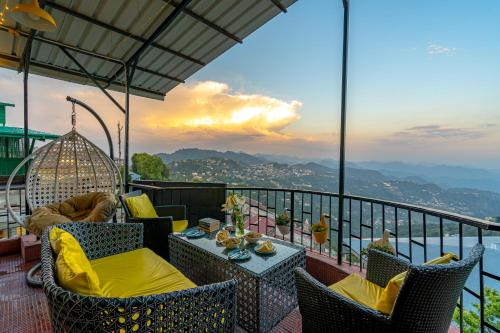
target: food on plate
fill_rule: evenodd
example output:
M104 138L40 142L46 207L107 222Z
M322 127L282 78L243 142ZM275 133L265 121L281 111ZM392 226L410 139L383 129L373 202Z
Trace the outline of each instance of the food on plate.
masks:
M221 243L227 239L228 239L230 235L228 230L220 230L216 235L216 240Z
M258 250L258 251L263 252L272 252L274 251L274 247L271 240L266 240L259 245Z
M231 249L235 248L240 244L240 240L238 238L234 237L232 237L225 239L222 243L226 248Z
M263 235L261 233L253 231L251 231L244 235L244 239L248 242L250 243L254 243L260 239Z
M254 231L249 231L246 235L245 233L245 237L252 238L258 238L262 237L262 234L258 232Z

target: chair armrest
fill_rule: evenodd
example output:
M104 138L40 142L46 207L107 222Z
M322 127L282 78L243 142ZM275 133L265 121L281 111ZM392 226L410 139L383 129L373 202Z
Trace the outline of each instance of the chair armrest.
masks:
M302 318L303 332L380 332L389 331L391 324L391 319L381 313L336 293L318 281L302 268L295 268L295 278L298 295L299 304L299 308Z
M186 206L184 205L164 205L160 206L156 206L154 207L157 213L157 215L161 217L172 216L172 217L174 221L181 220L185 220L186 218Z
M128 218L127 221L133 223L141 223L144 227L143 246L148 248L167 261L169 261L169 240L168 236L173 232L173 222L172 217L168 216L167 217L149 218Z
M408 270L410 266L410 263L402 259L392 255L373 249L369 250L366 274L366 279L382 287L385 287L390 279L400 273Z
M57 331L82 332L107 332L132 331L134 326L140 331L165 332L234 332L236 325L236 294L237 282L232 280L164 294L126 298L104 298L79 295L65 290L46 279L44 283L44 288L52 315L52 324Z
M72 233L71 234L77 239L89 260L95 259L120 253L134 250L143 247L143 226L139 224L127 223L84 222L73 222L56 225L55 226ZM45 232L47 235L46 239L48 240L48 234L51 228L47 228Z

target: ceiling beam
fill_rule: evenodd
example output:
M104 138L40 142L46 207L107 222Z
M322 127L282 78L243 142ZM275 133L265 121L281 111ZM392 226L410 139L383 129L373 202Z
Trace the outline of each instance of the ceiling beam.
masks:
M284 13L287 13L287 8L283 5L281 4L279 0L271 0L272 3L277 7Z
M88 77L84 74L79 71L74 70L60 67L45 63L39 62L40 61L30 60L30 67L37 67L43 69L52 70L58 72L65 73L63 74L73 75L81 78L88 79ZM160 97L162 100L165 95L159 92L136 86L129 87L134 90L139 91ZM21 59L18 57L13 56L4 54L0 54L0 59L19 63ZM107 82L107 78L95 75L92 75L92 77L101 82L105 83ZM121 82L115 81L114 83L120 86L124 85Z
M82 20L86 21L90 23L101 27L105 29L122 35L143 43L147 42L146 38L136 35L130 33L126 31L116 27L80 13L51 1L46 1L46 6L57 10ZM152 43L151 46L171 54L202 66L206 66L206 63L177 51L171 49L157 43Z
M55 46L61 46L67 49L83 54L93 57L98 58L118 64L124 64L121 60L91 51L86 50L57 41L37 35L34 35L33 39L38 42L44 43ZM160 77L181 83L185 83L186 82L182 79L145 68L137 65L136 69L143 72ZM0 25L0 30L7 31L7 32L12 31L24 37L28 38L30 34L26 32L5 26Z
M141 46L134 53L126 62L126 67L130 68L131 64L136 64L142 54L149 46L153 44L156 39L171 25L182 12L185 7L192 1L190 0L183 0L166 18L155 30ZM117 78L124 71L124 67L121 67L110 77L109 82L111 82Z
M238 37L237 36L218 25L210 21L202 16L187 8L183 8L183 12L194 19L202 23L216 31L237 42L241 44L244 41ZM172 0L162 0L165 2L175 7L179 6L179 2Z

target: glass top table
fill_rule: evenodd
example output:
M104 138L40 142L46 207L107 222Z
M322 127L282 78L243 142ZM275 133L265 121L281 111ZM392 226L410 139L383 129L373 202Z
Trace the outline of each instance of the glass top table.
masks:
M170 261L175 266L196 284L201 285L235 279L239 282L237 290L237 324L249 332L268 332L282 319L298 306L295 284L294 271L296 267L305 268L305 249L301 246L284 241L269 237L265 237L262 239L271 239L276 249L276 254L260 255L254 252L254 244L247 244L243 246L250 251L250 258L244 261L234 261L228 259L228 252L223 245L219 245L215 240L215 235L194 239L189 239L180 234L172 234L169 238Z

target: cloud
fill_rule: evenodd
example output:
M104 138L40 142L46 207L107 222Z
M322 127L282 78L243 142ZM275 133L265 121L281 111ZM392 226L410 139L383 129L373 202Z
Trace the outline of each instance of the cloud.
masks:
M140 107L144 112L132 111L132 119L135 144L144 147L149 151L169 151L183 147L193 147L254 152L297 154L308 156L330 156L335 152L334 137L319 135L300 135L288 133L287 127L300 119L301 102L295 100L285 101L269 96L232 91L226 83L203 81L187 85L179 86L167 95L165 103L153 102L142 100Z
M390 138L385 140L392 141L402 141L410 143L418 143L432 141L471 140L483 137L485 135L481 130L473 128L467 128L453 127L442 125L434 124L432 125L416 126L404 129L393 134Z
M450 56L454 55L457 49L458 48L452 47L447 47L433 43L428 43L427 52L428 54L433 55L445 55Z
M278 153L305 156L330 156L336 153L336 137L313 131L301 134L292 131L289 127L300 119L302 103L295 100L284 100L261 94L250 94L233 90L225 83L209 81L202 81L176 87L161 101L132 96L130 108L130 152L170 152L181 148L196 147L208 149L246 151L252 153ZM66 100L67 95L83 101L96 110L103 119L110 131L117 153L117 122L124 123L123 114L99 91L93 87L78 85L32 75L30 79L30 128L60 134L70 131L70 117L71 105ZM0 71L0 85L8 97L3 100L16 103L16 108L9 110L8 123L12 126L22 126L22 76L12 71ZM85 136L107 151L107 142L102 130L94 118L77 106L77 130ZM111 92L118 102L123 103L123 94ZM48 91L42 87L51 87Z
M303 104L297 101L283 101L272 97L252 94L233 92L227 84L210 81L204 81L188 85L181 86L167 96L167 102L152 110L142 117L141 123L145 128L166 129L180 133L188 133L199 132L203 134L208 131L212 135L216 133L233 136L270 136L280 138L288 136L281 131L300 117L298 112Z

